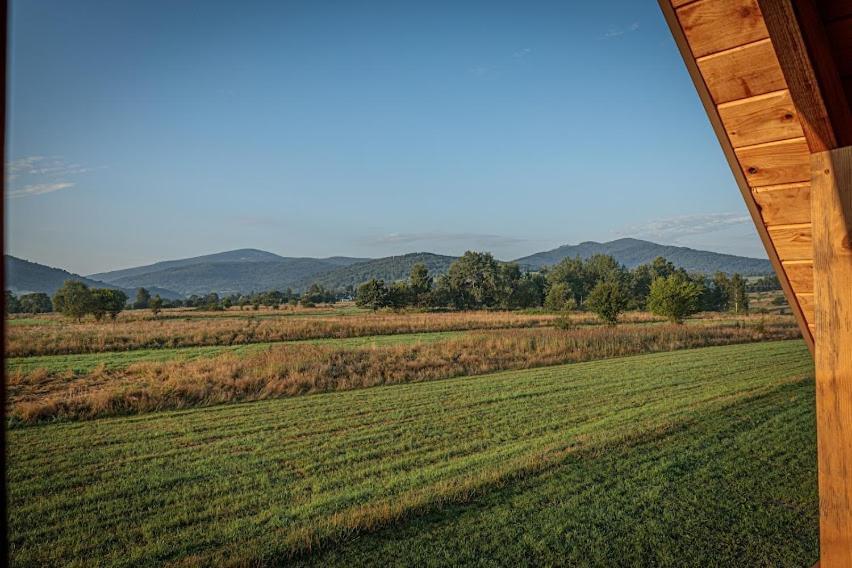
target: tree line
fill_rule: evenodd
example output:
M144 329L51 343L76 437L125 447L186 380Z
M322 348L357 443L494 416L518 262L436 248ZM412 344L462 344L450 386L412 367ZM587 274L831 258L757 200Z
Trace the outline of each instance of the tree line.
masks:
M725 311L744 312L748 310L747 284L739 273L729 277L721 271L711 278L701 275L692 275L661 257L630 271L609 255L595 255L587 259L567 258L550 268L535 272L522 272L517 263L499 263L490 253L469 251L451 264L447 274L433 278L422 263L414 266L407 281L388 283L378 279L373 279L361 285L356 292L356 305L373 309L410 307L452 309L517 309L542 307L555 311L592 310L608 323L615 323L622 312L629 309L648 309L677 322L698 311Z
M451 264L446 274L433 277L423 263L414 264L407 280L389 283L373 278L354 291L356 305L375 310L386 308L454 309L459 310L544 308L551 311L589 310L595 312L606 322L614 324L625 310L649 310L677 322L699 311L748 312L748 291L776 290L781 286L773 274L749 284L738 273L730 277L720 271L712 277L688 273L663 257L629 270L609 255L595 255L587 259L567 258L553 266L536 272L523 272L517 264L499 262L490 253L469 251ZM43 293L26 294L18 298L7 290L6 305L8 313L41 313L55 311L78 320L90 314L98 321L108 317L114 320L123 309L150 309L155 316L164 308L189 307L204 310L222 310L234 307L257 309L263 306L275 309L284 304L310 306L338 301L341 297L351 297L353 290L331 291L316 283L300 294L289 289L220 296L216 293L193 295L185 299L164 299L140 287L133 302L120 289L88 288L83 282L68 280L52 298Z

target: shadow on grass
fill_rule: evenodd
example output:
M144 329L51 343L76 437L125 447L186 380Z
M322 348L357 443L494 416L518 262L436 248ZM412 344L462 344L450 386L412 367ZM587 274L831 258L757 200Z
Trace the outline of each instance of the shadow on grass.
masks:
M495 566L812 566L818 555L818 510L813 381L785 385L765 395L749 399L719 411L697 415L689 422L616 445L595 448L574 454L544 472L494 488L466 503L449 505L371 533L362 533L295 562L300 565Z

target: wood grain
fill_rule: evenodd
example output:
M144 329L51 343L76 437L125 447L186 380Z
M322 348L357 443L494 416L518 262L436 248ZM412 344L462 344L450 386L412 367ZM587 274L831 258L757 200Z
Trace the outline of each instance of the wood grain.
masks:
M770 40L769 39L701 59L697 63L709 91L715 103L720 104L787 88L785 80Z
M736 148L744 146L795 138L803 137L804 133L798 118L796 108L788 92L785 90L741 100L719 106L719 113L732 144Z
M695 58L736 47L768 37L768 33L756 0L701 0L677 9L677 15Z
M814 296L811 292L810 294L797 294L796 296L803 313L806 319L810 322L814 321Z
M811 151L822 151L836 147L837 143L828 107L820 85L820 79L826 80L830 77L842 94L842 88L831 58L828 46L815 10L795 12L792 0L758 0L789 90L799 112L805 135ZM797 17L808 17L809 28L817 28L808 39L809 43L805 41L803 24ZM811 53L821 53L830 60L823 62L823 57L812 59Z
M758 190L754 192L754 197L760 209L764 223L769 226L779 225L811 223L810 182L801 183L778 186Z
M804 138L797 139L740 148L735 151L743 172L752 188L764 186L786 184L807 181L810 177L809 148Z
M812 205L814 249L815 315L816 348L815 353L819 492L820 496L820 561L823 568L852 567L852 145L835 150L814 154L812 158Z
M796 293L804 293L811 294L814 292L813 269L813 264L811 260L806 262L799 262L785 263L784 268L791 284ZM812 324L814 320L809 320Z
M768 227L767 230L778 254L782 262L792 260L811 260L813 257L811 227L810 225L791 225L787 226Z

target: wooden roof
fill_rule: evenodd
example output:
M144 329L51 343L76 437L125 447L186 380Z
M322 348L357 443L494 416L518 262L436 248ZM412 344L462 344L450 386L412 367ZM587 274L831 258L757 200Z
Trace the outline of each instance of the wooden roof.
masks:
M659 0L664 13L729 162L758 231L808 343L813 349L814 315L814 279L811 213L811 154L852 143L850 108L852 101L852 0L808 0L800 3L789 0Z

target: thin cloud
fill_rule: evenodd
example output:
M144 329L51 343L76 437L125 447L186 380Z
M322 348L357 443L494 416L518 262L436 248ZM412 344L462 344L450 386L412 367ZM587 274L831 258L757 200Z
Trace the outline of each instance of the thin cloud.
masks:
M732 227L750 223L750 217L739 213L715 213L683 216L664 219L654 220L642 225L630 227L618 232L618 236L624 237L628 236L672 241L676 242L680 239L691 236L706 234L715 232Z
M45 194L67 189L75 186L75 184L70 182L57 182L59 183L39 184L28 185L22 188L9 191L6 194L7 198L12 199Z
M600 39L611 39L623 36L627 34L635 32L640 29L640 24L638 21L630 24L625 27L621 26L611 26L603 35Z
M375 246L423 243L447 245L456 245L461 244L466 246L495 247L512 246L527 243L529 239L505 235L470 233L426 232L419 233L391 233L370 239L366 243Z
M6 198L16 198L40 195L74 187L76 183L68 179L69 177L87 173L100 168L93 168L65 160L64 158L55 156L51 157L36 155L12 160L6 163L7 181L9 188L6 194Z
M533 49L529 47L525 47L513 51L508 57L504 57L502 62L497 64L489 63L485 63L475 66L470 69L470 73L477 78L486 79L497 77L502 70L513 65L520 65L521 61L532 55Z

